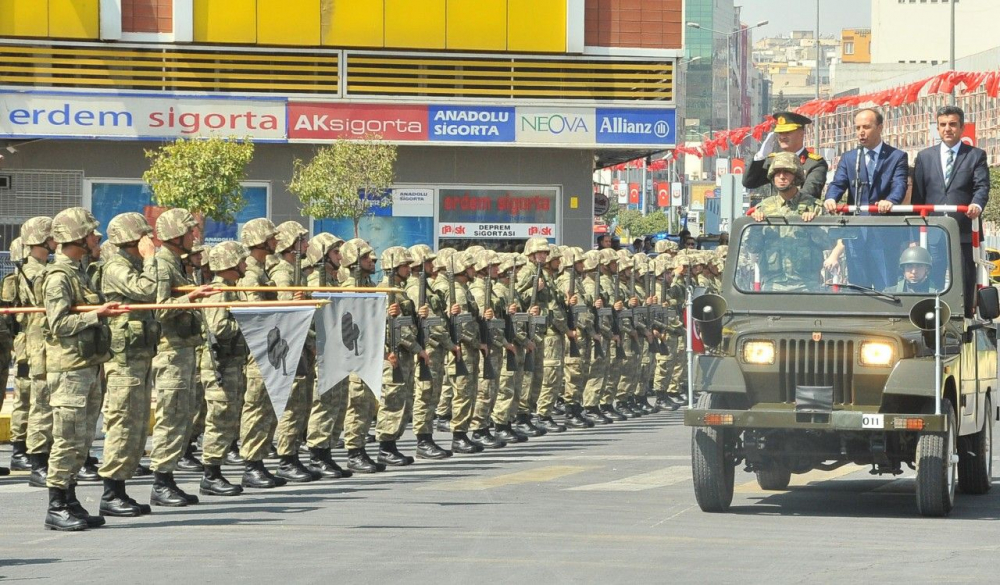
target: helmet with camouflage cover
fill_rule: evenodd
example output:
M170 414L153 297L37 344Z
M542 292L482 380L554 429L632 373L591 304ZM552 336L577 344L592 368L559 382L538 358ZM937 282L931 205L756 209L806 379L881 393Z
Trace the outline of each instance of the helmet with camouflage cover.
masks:
M616 252L617 259L622 262L621 269L631 268L631 258L632 254L626 249L621 249Z
M617 253L613 249L609 248L606 248L599 250L601 257L602 265L606 266L611 264L612 262L616 262L618 259Z
M298 238L304 237L308 235L308 231L299 222L292 220L284 222L276 227L276 237L277 241L276 252L280 253L284 252L290 248Z
M139 241L144 236L150 235L154 232L143 214L136 212L127 212L115 216L109 223L107 227L108 241L119 246L125 244Z
M899 260L899 266L903 266L909 264L921 264L931 266L932 264L932 257L928 250L919 246L913 246L905 249L902 253Z
M783 170L792 172L795 176L795 183L800 186L804 183L805 175L798 157L795 153L785 152L781 152L774 155L772 159L768 172L768 180L772 180L777 171Z
M374 252L373 248L364 240L360 238L353 238L342 245L341 249L342 259L342 266L352 266L358 263L361 258Z
M474 268L478 271L486 270L488 266L501 264L501 258L494 250L483 250L475 255L475 259Z
M52 218L44 216L38 216L28 219L21 227L20 236L25 246L39 246L44 245L51 235Z
M601 253L597 250L590 250L583 253L582 256L584 264L584 270L589 272L595 270L601 263Z
M524 249L524 255L529 256L539 252L550 252L551 248L547 239L540 237L532 237L527 240Z
M397 268L401 266L409 266L413 260L408 249L402 246L393 246L383 250L380 260L384 270L388 270Z
M456 274L464 272L469 268L475 266L475 259L472 254L466 250L464 251L456 251L447 261L446 265L448 269L454 268Z
M477 254L485 249L482 245L478 245L467 246L466 251L473 255L474 258Z
M9 257L10 261L14 263L22 262L24 260L26 248L21 237L17 237L12 241L9 250L10 254Z
M252 248L264 245L270 238L276 236L276 229L273 223L267 218L255 218L245 223L242 227L239 234L239 241L248 248Z
M198 225L194 217L188 210L181 208L173 208L165 211L157 218L155 228L156 237L161 241L165 242L177 238L182 237L190 230Z
M449 267L449 259L456 251L452 248L446 247L439 249L434 260L434 267L438 270L447 270Z
M90 211L82 207L74 207L63 210L52 219L51 234L55 242L62 244L83 240L92 233L101 234L96 231L99 223Z
M549 245L549 254L547 260L548 261L559 259L563 258L563 247L556 245Z
M305 256L308 265L315 265L321 262L330 250L338 246L343 244L343 240L334 235L327 232L321 232L310 239Z
M514 269L516 265L515 262L515 256L517 255L506 253L508 254L501 254L500 257L499 270L500 274L505 273Z
M667 239L659 240L654 244L654 251L659 254L669 253L677 251L678 247L676 243L672 241Z
M563 264L570 265L583 260L583 256L582 251L579 251L576 247L565 246L562 251Z
M412 268L422 267L425 262L432 261L436 258L436 255L430 247L426 244L415 244L408 249L409 252L412 259Z
M209 256L209 269L216 273L234 268L249 255L249 251L241 243L234 241L224 241L212 247Z

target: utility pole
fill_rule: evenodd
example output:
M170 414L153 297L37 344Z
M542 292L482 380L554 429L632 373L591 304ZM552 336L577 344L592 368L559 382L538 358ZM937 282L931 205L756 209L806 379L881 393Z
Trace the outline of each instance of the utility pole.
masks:
M820 95L820 72L821 58L820 54L821 50L820 45L820 1L816 0L816 24L815 35L816 57L815 99L819 101ZM815 143L814 147L818 155L820 143L820 125L818 120L814 125L815 135Z
M956 66L955 50L956 36L956 30L955 26L956 20L956 5L957 0L952 0L950 8L950 70L955 72ZM953 88L950 97L951 106L956 104L956 88Z

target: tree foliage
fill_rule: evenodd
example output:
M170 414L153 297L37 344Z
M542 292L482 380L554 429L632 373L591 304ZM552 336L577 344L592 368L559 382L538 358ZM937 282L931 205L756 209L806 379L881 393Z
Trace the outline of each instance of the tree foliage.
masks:
M373 208L391 206L391 197L388 192L394 180L394 166L397 156L396 145L383 141L379 135L368 135L358 141L340 140L331 145L320 148L308 164L297 158L294 162L294 172L292 181L287 188L301 200L303 214L316 218L352 218L356 238L360 222L363 217L373 214Z
M629 232L630 237L634 238L669 231L669 217L662 211L653 211L644 216L640 211L632 209L620 209L617 216L619 225L625 230Z
M241 186L246 176L246 167L253 158L254 146L249 138L244 139L212 137L208 139L180 139L154 150L146 150L145 155L151 162L150 167L143 175L143 180L151 187L155 201L159 206L184 208L195 214L225 223L233 223L236 214L246 205Z

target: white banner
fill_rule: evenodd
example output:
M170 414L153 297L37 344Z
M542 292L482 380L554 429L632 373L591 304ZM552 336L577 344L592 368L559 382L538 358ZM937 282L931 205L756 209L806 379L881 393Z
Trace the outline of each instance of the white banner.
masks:
M683 204L683 191L682 184L678 182L671 183L670 204L673 207L681 207Z
M358 375L377 397L381 398L381 391L387 309L387 295L375 293L369 294L336 293L332 294L312 294L316 298L330 298L332 302L320 308L315 317L316 330L318 383L321 393L326 393L351 373Z
M159 97L118 96L110 94L84 94L0 93L0 136L126 138L194 137L199 136L249 136L256 140L285 140L286 110L285 103L279 100L221 99L185 97L166 94Z
M554 239L556 231L555 224L499 223L439 223L439 236L443 238L505 239L516 238L524 239L537 236Z
M231 308L230 312L238 322L250 352L260 371L276 416L279 420L285 410L298 367L303 347L316 309L312 307L275 307L271 308Z
M410 188L392 188L392 215L395 217L434 217L434 189Z

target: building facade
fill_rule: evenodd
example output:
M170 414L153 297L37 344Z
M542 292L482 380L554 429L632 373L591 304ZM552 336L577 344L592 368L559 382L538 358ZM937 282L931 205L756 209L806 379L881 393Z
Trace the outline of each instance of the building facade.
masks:
M276 222L294 218L350 238L349 221L301 217L297 199L287 191L295 159L308 160L319 145L376 134L399 146L392 206L362 224L362 234L377 247L423 242L436 246L474 239L500 245L540 234L562 244L589 245L593 214L592 175L595 165L671 148L675 142L674 67L682 52L683 0L607 2L603 0L101 0L0 0L0 146L6 157L0 170L0 228L5 247L23 219L72 205L88 205L103 221L122 211L151 211L151 194L140 178L148 166L144 151L174 139L216 135L252 138L257 147L244 190L249 205L236 222L264 214ZM207 239L234 237L237 226L206 226Z
M915 63L934 65L948 62L950 54L951 28L950 24L951 14L954 8L956 28L955 49L956 57L970 56L997 45L996 23L1000 18L1000 2L980 0L872 0L871 24L872 36L871 47L872 63Z

